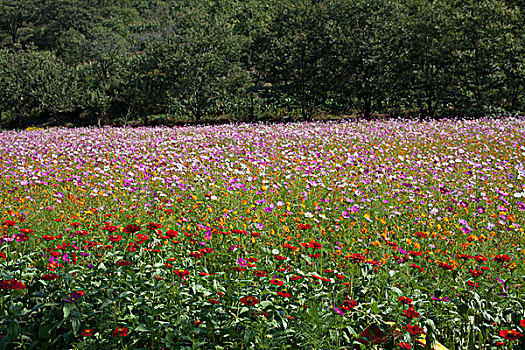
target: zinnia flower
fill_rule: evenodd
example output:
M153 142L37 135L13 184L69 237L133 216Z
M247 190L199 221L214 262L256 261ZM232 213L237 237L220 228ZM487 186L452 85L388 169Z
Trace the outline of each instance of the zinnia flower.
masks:
M11 280L6 280L0 281L0 290L20 290L28 288L26 286L23 282L13 279L9 279Z
M474 269L470 269L470 274L471 272L472 277L478 277L482 275L483 273L483 271L478 270Z
M406 317L410 319L415 318L420 316L420 313L417 312L413 306L410 306L408 310L403 310L403 315Z
M396 299L404 304L408 305L412 304L413 300L413 299L403 296L399 297Z
M276 293L278 294L278 295L284 298L290 298L291 296L292 295L285 291L280 291Z
M141 227L137 225L133 224L129 224L124 228L124 232L130 234L137 232L141 230Z
M122 240L123 237L120 235L113 234L108 237L109 241L113 242L117 242L121 240Z
M507 340L513 341L523 336L524 335L515 330L510 330L504 329L499 332L499 336L500 336Z
M499 254L501 255L496 255L493 260L500 263L507 262L511 261L512 259L509 255L503 254Z
M93 336L94 334L94 330L92 329L85 329L81 334L84 336Z
M403 328L408 331L411 336L416 336L422 334L426 334L425 329L417 325L414 325L408 324L404 327Z
M251 296L247 296L240 299L240 302L248 306L254 306L259 303L259 301L256 297L249 295Z
M113 330L112 335L114 337L124 337L128 335L129 331L130 330L126 327L117 327L117 329Z
M265 277L267 276L266 272L265 272L261 270L256 270L255 272L254 270L254 275L258 277Z

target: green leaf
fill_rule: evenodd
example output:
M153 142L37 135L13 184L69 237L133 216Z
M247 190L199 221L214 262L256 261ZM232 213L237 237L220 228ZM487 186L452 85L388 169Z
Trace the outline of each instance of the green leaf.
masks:
M38 336L40 340L48 340L50 337L50 331L52 327L52 325L48 324L41 324L38 331Z
M72 328L75 335L77 335L78 332L80 328L81 324L80 319L78 318L73 318L72 321Z
M372 311L376 314L380 314L381 311L380 310L377 303L378 302L374 302L371 306Z
M144 332L149 332L152 330L146 326L142 324L138 325L135 329L135 331Z
M75 304L73 303L66 303L63 307L64 319L68 318L71 312L75 307Z

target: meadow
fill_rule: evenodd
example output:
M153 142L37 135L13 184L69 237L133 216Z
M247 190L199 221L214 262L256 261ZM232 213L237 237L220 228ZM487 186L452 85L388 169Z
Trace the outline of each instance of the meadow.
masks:
M504 117L475 120L414 121L410 120L319 122L308 123L138 128L57 128L0 132L0 349L360 349L431 349L436 340L449 349L524 349L525 333L525 117Z

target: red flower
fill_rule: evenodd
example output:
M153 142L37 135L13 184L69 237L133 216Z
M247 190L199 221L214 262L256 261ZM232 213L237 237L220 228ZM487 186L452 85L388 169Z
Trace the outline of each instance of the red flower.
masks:
M483 271L478 270L474 269L470 269L470 274L471 272L472 277L478 277L482 275L483 273Z
M309 247L315 249L322 249L322 244L318 242L314 241L310 241L312 242L309 242Z
M439 262L439 267L445 270L450 270L451 272L454 268L453 266L445 262Z
M396 299L404 304L408 305L412 304L413 300L413 299L403 296L399 297Z
M284 261L288 259L287 257L279 255L276 255L275 258L277 260Z
M403 310L403 312L404 316L410 319L415 318L420 316L420 313L417 312L413 306L410 306L408 310Z
M92 329L85 329L81 334L84 336L93 336L94 334L94 330Z
M412 256L422 256L422 253L418 251L408 251L408 253Z
M110 235L108 239L112 242L117 242L121 240L122 240L123 237L120 235L113 234L111 235Z
M302 279L302 277L297 275L296 276L290 277L291 282L292 281L296 281Z
M26 285L22 282L14 279L9 279L11 280L6 280L0 281L0 290L19 290L26 289Z
M124 337L128 335L129 331L130 330L126 327L117 327L117 329L113 330L112 335L114 337Z
M124 229L124 232L130 234L137 232L141 230L141 227L137 225L132 224L128 224Z
M254 275L258 277L266 277L267 275L267 273L261 270L256 270L255 272L254 270Z
M278 279L273 279L269 282L274 285L282 286L285 283L282 280Z
M419 270L421 273L424 272L424 268L421 267L421 266L411 263L411 265L410 266L415 269Z
M298 248L288 243L285 243L285 245L283 247L294 251L298 249Z
M184 278L190 274L189 270L175 270L174 273L176 275Z
M249 306L254 306L259 303L259 301L256 297L252 296L247 296L240 299L241 304L242 303Z
M266 318L266 320L269 316L268 313L267 313L263 311L259 311L258 313L254 313L254 316L262 316Z
M398 344L399 347L403 349L412 349L412 347L409 343L405 342L402 342Z
M0 258L4 260L6 260L6 256L5 253L1 252L0 253Z
M219 304L221 303L217 300L215 299L208 299L209 302L213 304Z
M520 321L520 325L525 328L525 319L521 320Z
M496 255L493 260L500 263L507 262L511 261L512 259L509 255L503 254L499 254L501 255Z
M300 228L298 229L305 230L310 229L311 227L311 225L309 224L305 224L299 223L298 227Z
M160 229L162 225L158 223L148 223L147 228L149 230L151 230Z
M120 260L116 262L117 265L122 266L127 266L131 265L131 262L129 261L124 260Z
M343 300L343 305L341 308L347 311L351 310L357 306L357 301L356 301L352 298L349 296L345 298L344 302Z
M487 258L482 255L477 255L473 257L478 263L481 263L488 260Z
M15 225L15 221L13 220L5 220L3 223L4 226L11 227Z
M42 280L51 281L58 279L60 277L56 274L45 274L41 276L41 278Z
M426 334L425 329L417 325L413 325L409 324L404 327L403 328L408 331L411 336L416 336L422 334Z
M114 225L108 224L107 224L102 228L105 230L109 232L113 232L118 231L118 227Z
M467 284L472 287L479 287L479 285L475 282L471 280L467 281Z
M507 340L513 341L523 336L524 335L515 330L510 330L504 329L506 330L502 330L499 332L499 336L500 336Z
M358 263L362 262L366 260L366 258L363 254L359 253L355 253L351 255L351 257L352 261Z
M172 239L178 237L178 232L174 230L171 229L166 232L166 236L167 236Z
M457 257L461 259L464 259L465 260L473 258L471 255L463 254L459 254Z
M278 295L284 298L290 298L291 296L291 294L290 294L285 291L280 291L276 293L278 294Z

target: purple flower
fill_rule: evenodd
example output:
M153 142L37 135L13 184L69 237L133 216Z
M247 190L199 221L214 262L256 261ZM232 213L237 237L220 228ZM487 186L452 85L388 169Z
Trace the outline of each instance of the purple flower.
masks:
M432 296L432 300L446 302L450 301L450 298L448 297L437 297L433 295Z

